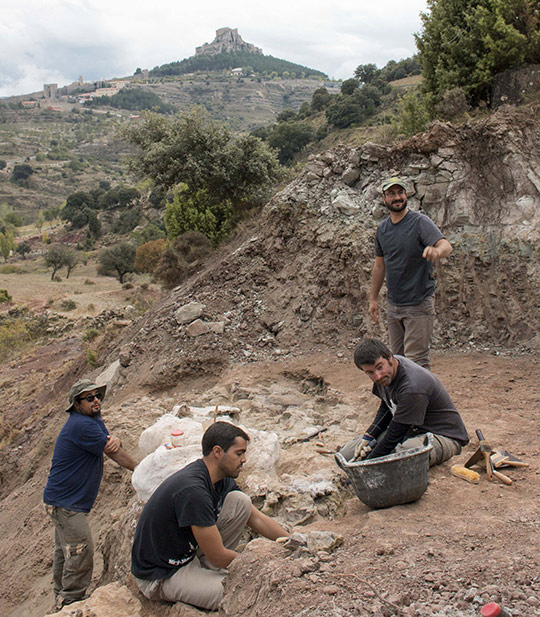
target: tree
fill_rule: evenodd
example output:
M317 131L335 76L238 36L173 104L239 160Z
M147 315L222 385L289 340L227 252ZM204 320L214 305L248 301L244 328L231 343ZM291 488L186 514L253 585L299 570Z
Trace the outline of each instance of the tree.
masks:
M136 253L134 265L137 271L142 272L152 273L155 269L160 259L163 252L165 243L164 239L159 239L150 241L143 244L136 249Z
M285 109L278 114L276 118L277 122L284 122L292 120L296 117L296 113L294 110L290 109Z
M351 78L346 80L342 83L341 90L342 95L352 95L355 91L359 89L359 82L356 78Z
M192 195L187 190L181 191L176 191L172 201L167 203L164 217L169 241L188 231L197 231L205 235L215 246L230 232L232 225L233 208L231 202L227 200L220 202L213 199L207 190L201 189Z
M326 110L326 116L329 123L338 128L346 128L354 125L359 124L375 113L377 105L380 105L380 94L378 90L370 85L355 91L349 96L339 95Z
M14 241L13 234L6 230L4 232L0 232L0 253L3 257L5 262L7 259L10 255L14 247Z
M4 159L0 159L0 170L6 169L7 163Z
M363 84L368 84L372 82L374 78L380 74L380 71L375 64L371 63L367 64L362 64L357 67L354 72L354 76Z
M314 140L314 130L311 125L300 122L288 121L290 122L282 122L274 126L268 134L267 141L270 146L278 150L278 158L281 164L286 164L293 160L295 154L300 151L309 143Z
M419 54L418 58L423 70L424 87L429 96L429 102L432 107L445 91L462 87L470 103L476 105L483 101L489 103L491 86L494 76L500 72L527 64L540 62L540 6L537 0L477 0L473 2L465 0L428 0L428 12L421 14L423 28L420 34L415 35Z
M68 279L72 270L75 268L78 262L78 256L76 252L72 249L66 249L65 253L64 264L67 268L66 279Z
M34 169L30 165L26 164L15 164L12 173L11 180L15 183L21 186L27 186L30 176L34 173Z
M135 269L134 264L136 250L134 246L128 243L123 243L106 248L99 254L100 270L101 274L107 275L115 272L121 285L124 281L124 278L127 273L134 272Z
M325 109L330 103L332 99L332 95L328 91L326 88L317 88L312 95L311 106L312 111L321 111Z
M172 120L150 113L146 114L143 121L126 127L123 133L131 143L139 147L141 152L134 160L133 168L137 172L152 179L161 189L168 190L182 182L186 184L193 195L200 190L205 190L218 203L229 199L236 208L256 203L264 196L269 185L280 176L280 168L275 155L268 146L252 135L234 135L229 128L213 121L205 110L196 107Z
M29 243L25 241L19 243L16 248L15 251L20 254L23 258L24 260L27 253L31 252L31 247Z
M399 128L400 132L409 137L426 129L429 122L429 114L419 92L415 89L405 93L400 102L398 114L399 122Z
M96 239L100 237L102 231L100 222L95 212L88 212L88 231L91 236Z
M46 266L52 268L51 280L53 280L58 270L63 266L67 265L68 253L68 248L62 245L52 245L45 254L44 259Z

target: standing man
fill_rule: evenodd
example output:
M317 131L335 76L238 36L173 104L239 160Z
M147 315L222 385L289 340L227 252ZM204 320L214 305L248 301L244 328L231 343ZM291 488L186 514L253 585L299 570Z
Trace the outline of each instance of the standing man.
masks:
M355 350L354 359L356 366L369 376L374 385L372 391L381 401L376 417L365 433L350 441L339 451L347 461L369 459L387 455L393 451L422 446L427 433L431 433L431 441L433 448L430 453L430 466L439 464L460 453L462 447L468 443L468 435L462 419L444 386L434 374L405 357L392 354L385 344L375 339L365 339Z
M97 385L87 378L74 384L69 393L68 419L59 433L55 446L48 481L44 491L44 500L47 512L55 524L55 548L53 564L55 606L58 611L64 606L83 599L91 580L93 568L93 539L87 518L97 496L102 477L103 453L123 467L133 471L137 463L122 449L120 439L110 435L101 417L101 405L106 389L106 385Z
M377 227L375 246L375 263L373 269L368 313L376 324L379 320L379 305L377 299L386 275L387 293L387 318L390 346L393 353L404 355L425 368L430 369L429 347L434 321L434 297L435 283L432 273L432 262L450 255L452 247L437 227L425 214L408 210L406 186L403 179L391 177L382 185L382 200L391 215Z
M165 480L152 495L143 510L135 532L131 569L140 590L150 600L180 601L209 610L217 610L223 595L222 581L227 574L226 567L239 555L235 550L246 524L254 531L272 540L289 535L283 527L256 509L247 495L241 491L235 482L246 460L246 452L249 436L237 426L224 422L216 422L207 429L202 438L202 458L191 463Z

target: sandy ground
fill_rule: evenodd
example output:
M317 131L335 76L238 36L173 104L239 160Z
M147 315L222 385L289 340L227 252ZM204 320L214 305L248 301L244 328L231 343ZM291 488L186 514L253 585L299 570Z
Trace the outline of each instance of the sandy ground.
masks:
M540 536L538 532L540 504L539 421L538 356L435 353L433 366L459 407L472 439L456 461L462 463L478 448L473 429L480 428L495 447L504 447L530 464L530 468L505 470L513 481L512 487L488 480L482 471L479 485L468 484L450 474L451 461L431 470L429 487L419 502L376 511L362 504L344 482L340 503L319 504L319 514L300 529L326 529L343 535L345 544L314 568L300 568L293 558L275 548L259 547L239 558L229 580L233 591L224 614L231 616L329 615L476 615L482 602L497 600L517 611L514 615L540 615ZM64 418L49 411L40 426L41 458L32 466L28 460L20 460L12 469L18 479L11 487L3 474L4 494L0 524L4 587L0 595L0 614L12 617L40 617L50 610L52 592L50 578L52 530L42 510L41 497L54 437ZM291 379L321 380L326 384L328 411L336 400L358 406L360 430L372 409L369 380L356 369L346 353L341 357L332 352L258 363L233 365L216 379L177 389L150 401L132 387L111 399L106 417L113 431L119 432L128 448L135 452L139 432L176 401L200 402L209 389L227 391L234 383L249 388L267 388L269 384L291 384ZM97 544L94 586L114 579L133 587L128 568L134 494L127 474L107 466L101 493L91 517ZM314 443L284 446L280 472L290 472L293 463L301 474L330 468L339 476L332 457L316 453ZM41 358L55 377L68 348L50 347ZM333 449L349 435L339 424L323 438L327 448ZM167 605L144 604L144 615L162 617ZM271 589L259 593L270 572L277 578L279 594ZM12 383L15 371L22 377L33 363L27 362L9 370ZM255 593L259 595L256 607L249 604ZM4 568L9 560L14 567Z

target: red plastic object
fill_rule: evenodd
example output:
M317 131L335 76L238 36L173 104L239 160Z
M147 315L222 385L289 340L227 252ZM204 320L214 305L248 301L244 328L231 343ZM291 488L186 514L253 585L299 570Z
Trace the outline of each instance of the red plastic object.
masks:
M482 607L481 612L482 617L510 617L508 612L503 609L495 602L492 602L487 604Z

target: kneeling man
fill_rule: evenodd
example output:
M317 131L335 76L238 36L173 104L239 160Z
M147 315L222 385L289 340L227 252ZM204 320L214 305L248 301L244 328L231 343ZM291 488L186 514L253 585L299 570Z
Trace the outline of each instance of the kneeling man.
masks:
M403 356L393 355L385 344L375 339L365 339L355 350L354 359L356 366L368 375L373 382L372 393L382 401L373 422L364 434L350 441L339 451L347 461L369 459L386 455L402 449L421 446L427 433L431 434L430 466L442 463L460 452L462 447L468 443L468 435L462 419L444 386L433 373Z
M272 540L289 535L283 527L256 509L247 495L241 491L234 480L239 474L246 460L246 452L249 436L237 426L224 422L216 422L207 429L202 438L202 458L188 465L165 480L152 495L143 510L136 529L132 551L132 572L140 590L149 600L181 601L205 609L216 610L221 602L223 592L222 581L227 573L225 569L238 554L235 550L246 524L254 531Z

